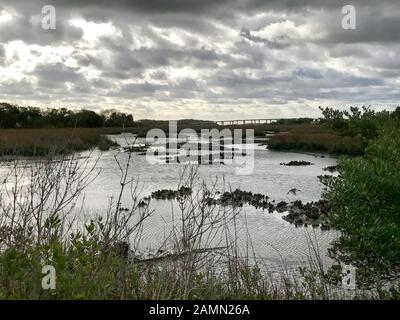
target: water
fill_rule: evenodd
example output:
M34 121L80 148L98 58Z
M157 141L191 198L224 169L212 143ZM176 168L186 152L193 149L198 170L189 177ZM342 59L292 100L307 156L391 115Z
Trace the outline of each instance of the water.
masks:
M294 200L311 201L320 199L324 188L316 176L327 174L322 168L335 165L337 159L328 155L321 159L321 154L306 154L291 152L276 152L267 150L265 146L255 146L254 157L254 172L250 175L243 176L237 175L233 166L225 165L199 166L199 177L210 181L225 178L225 182L230 185L233 189L238 188L242 190L265 194L277 201L283 200L290 201ZM181 165L177 164L159 164L151 165L146 161L146 157L134 154L130 174L138 181L144 184L143 194L147 195L158 189L176 189ZM120 173L114 157L116 152L110 151L102 154L98 166L103 170L96 182L96 187L89 191L93 200L91 205L95 206L104 199L104 195L119 188ZM297 167L283 166L279 163L286 163L294 160L305 160L315 164L311 166ZM286 194L291 187L301 190L296 196ZM112 138L122 145L126 143L124 137L116 136ZM129 154L121 153L118 158L123 165ZM137 143L144 143L143 139L138 139ZM97 154L91 156L93 162ZM133 138L128 138L128 141L133 141Z
M290 152L276 152L268 150L263 146L256 146L254 148L254 171L251 175L241 176L236 174L235 169L231 166L225 165L199 166L199 178L211 182L218 178L218 188L222 188L225 181L225 188L239 189L268 195L271 200L282 201L302 200L304 202L319 200L323 191L323 186L316 176L325 174L324 167L335 165L337 159L328 155L314 154L306 154ZM280 268L284 265L293 268L306 264L310 254L311 242L317 245L317 251L325 263L331 263L326 254L332 240L338 236L336 231L322 231L318 228L306 227L295 227L282 219L283 214L268 212L248 206L244 206L239 214L240 222L238 229L238 242L243 245L242 250L246 248L270 269L275 270ZM128 153L119 153L116 149L105 152L95 151L91 153L85 151L80 155L93 165L99 156L97 167L100 171L99 175L94 182L85 189L84 214L103 214L107 207L111 197L116 197L120 189L121 174L115 158L116 154L120 163L124 166L128 157ZM178 164L149 164L145 156L133 154L129 175L137 182L141 191L141 196L148 196L154 191L161 189L177 189L180 170L182 166ZM173 224L172 213L174 205L167 201L151 201L151 207L155 212L153 216L145 222L140 249L147 251L157 250L162 242L168 235ZM283 166L279 164L294 160L303 160L313 162L313 166L295 167ZM123 145L127 142L132 144L134 137L129 136L112 136L116 141ZM130 207L131 199L128 192L122 199L122 206ZM295 195L289 195L288 190L294 188L302 190ZM144 143L139 138L138 143Z
M337 159L328 155L314 154L306 154L291 152L276 152L268 150L263 146L254 146L254 171L251 175L243 176L237 175L233 166L223 165L199 166L199 178L211 183L218 179L217 185L222 188L225 180L225 188L238 189L267 195L272 199L278 201L286 201L301 200L305 202L319 200L323 191L323 186L319 181L317 177L328 173L322 168L336 164ZM266 211L249 206L244 206L241 211L240 216L247 223L240 226L239 237L243 243L249 244L249 240L256 256L272 269L282 265L295 266L303 265L310 255L311 242L317 244L319 253L326 263L331 262L326 256L326 252L332 240L336 239L337 231L322 231L318 228L295 227L282 219L283 214L276 213L270 214ZM180 170L182 166L178 164L159 164L151 165L146 161L146 157L134 154L130 173L139 183L142 196L148 196L154 191L161 189L177 189ZM119 189L120 174L115 158L116 151L110 151L102 154L98 165L102 170L95 183L86 190L86 207L93 211L103 210L108 200L106 196L116 194ZM157 212L146 224L143 234L143 244L146 250L154 250L158 248L160 239L167 235L171 225L171 218L172 204L167 201L156 201L152 200L152 208ZM295 167L279 165L294 160L303 160L313 162L313 166ZM133 137L115 136L114 139L122 145L133 142ZM120 153L117 158L123 165L128 157L128 153ZM287 194L292 187L301 190L296 196ZM130 197L123 198L123 206L129 206ZM145 141L140 139L136 143L142 143ZM96 155L92 154L92 162Z

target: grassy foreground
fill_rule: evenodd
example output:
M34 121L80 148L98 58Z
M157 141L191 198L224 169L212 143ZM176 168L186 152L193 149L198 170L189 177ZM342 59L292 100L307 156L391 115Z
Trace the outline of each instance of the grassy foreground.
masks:
M84 150L96 147L102 150L108 150L114 143L103 135L113 131L111 128L59 128L55 129L4 129L0 130L0 156L44 156L50 153L54 153L58 154Z

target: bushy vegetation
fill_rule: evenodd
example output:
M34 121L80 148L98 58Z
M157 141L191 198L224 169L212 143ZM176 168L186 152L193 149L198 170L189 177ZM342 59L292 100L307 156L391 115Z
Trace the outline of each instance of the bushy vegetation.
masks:
M318 124L305 122L301 125L293 125L288 124L284 125L278 123L270 125L269 130L277 133L269 139L268 147L273 150L292 150L311 151L326 152L334 154L357 155L363 154L369 141L377 137L379 129L385 124L387 120L399 117L400 112L400 108L391 113L387 111L377 112L368 107L352 107L348 110L341 111L333 108L320 108L323 115Z
M372 139L377 137L379 128L390 118L390 112L386 111L376 112L369 107L363 106L361 109L357 107L350 107L350 110L346 110L342 111L331 108L320 108L324 117L321 122L326 124L342 136L356 137L356 136L367 140Z
M275 124L282 125L305 124L310 124L315 122L315 119L311 118L295 118L291 119L280 119L275 122Z
M367 148L364 156L352 159L344 158L339 161L339 177L328 180L329 192L325 193L325 198L329 201L332 209L331 218L334 227L341 231L342 235L332 248L332 255L339 261L355 265L358 269L358 274L363 281L372 281L383 275L395 275L399 276L400 272L400 126L400 120L387 120L377 133L377 138L371 141Z
M85 128L112 127L130 127L134 124L132 115L113 110L106 110L99 113L85 109L75 111L64 108L54 109L42 109L34 107L23 107L6 103L0 103L0 129L17 128L66 128L70 127Z
M327 299L340 298L318 281L318 274L310 272L304 281L297 281L289 276L274 280L262 274L259 269L234 260L222 272L214 265L209 265L207 271L193 271L188 278L184 276L188 271L182 261L167 260L161 263L133 263L128 261L115 250L107 250L100 241L90 234L79 234L71 239L70 243L55 241L38 246L28 246L24 248L14 247L6 250L0 254L0 299L159 299L193 299L198 300L209 299L255 299L260 300L283 299ZM43 290L41 284L43 276L42 269L43 265L52 265L57 271L56 286L55 290Z

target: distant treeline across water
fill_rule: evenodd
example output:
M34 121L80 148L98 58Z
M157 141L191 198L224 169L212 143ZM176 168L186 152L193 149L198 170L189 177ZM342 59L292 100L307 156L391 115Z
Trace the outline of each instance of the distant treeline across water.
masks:
M111 109L102 111L99 113L86 109L76 110L70 110L66 108L50 109L51 108L43 109L36 107L24 107L7 103L0 103L0 129L33 128L56 128L79 127L87 128L110 127L132 127L134 122L132 114L128 114Z

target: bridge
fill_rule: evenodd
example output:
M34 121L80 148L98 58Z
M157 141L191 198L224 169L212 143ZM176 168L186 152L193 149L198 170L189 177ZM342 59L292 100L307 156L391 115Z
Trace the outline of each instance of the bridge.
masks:
M243 119L239 120L223 120L217 121L215 122L219 125L238 125L243 124L241 125L248 124L267 124L275 122L281 119L249 119L241 120Z
M217 124L222 126L227 125L236 125L255 124L268 124L276 122L280 120L288 120L286 121L293 120L299 120L296 118L269 118L267 119L263 118L261 119L249 119L229 120L223 120L215 121L216 123ZM313 123L319 121L319 118L309 118L307 119L312 119Z

